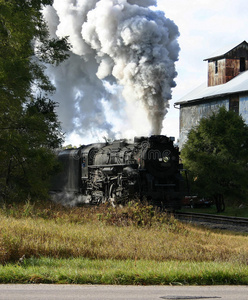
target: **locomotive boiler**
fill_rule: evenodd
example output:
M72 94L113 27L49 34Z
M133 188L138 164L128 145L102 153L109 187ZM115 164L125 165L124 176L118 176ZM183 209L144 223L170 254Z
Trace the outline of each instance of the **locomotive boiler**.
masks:
M71 204L76 197L78 202L94 204L109 202L116 204L124 203L135 197L165 209L176 209L180 208L183 191L183 182L181 174L182 166L179 161L179 151L178 147L174 146L174 138L161 135L155 135L150 137L136 137L132 142L125 140L116 140L110 143L98 143L82 146L77 149L66 149L58 152L58 158L62 165L63 170L54 178L52 191L56 194L63 195L66 193L66 204Z

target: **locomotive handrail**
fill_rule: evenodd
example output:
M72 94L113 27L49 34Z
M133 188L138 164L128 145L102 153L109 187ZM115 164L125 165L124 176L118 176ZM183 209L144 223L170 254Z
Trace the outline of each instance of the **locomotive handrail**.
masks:
M111 144L107 143L100 143L85 145L77 149L67 150L63 156L58 155L58 159L61 161L63 169L54 180L54 185L53 190L58 188L66 192L73 192L79 195L77 199L78 203L99 203L109 201L113 201L126 203L126 198L140 197L141 201L148 197L154 205L174 210L181 208L181 199L183 192L182 176L179 169L182 169L180 162L178 147L173 145L173 139L160 135L154 135L150 137L135 138L133 142L120 140L115 141Z
M97 165L88 165L88 168L99 168L110 167L125 166L134 165L138 165L135 163L131 163L127 165L125 162L125 164L121 163L123 164L113 164Z

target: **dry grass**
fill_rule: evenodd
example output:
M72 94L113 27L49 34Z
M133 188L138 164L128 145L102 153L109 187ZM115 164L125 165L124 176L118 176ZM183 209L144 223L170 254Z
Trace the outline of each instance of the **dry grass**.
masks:
M66 208L52 205L38 206L28 203L23 206L2 208L0 212L0 262L4 263L12 261L18 261L24 254L26 258L33 257L47 257L62 258L81 257L93 259L141 260L167 261L171 260L197 262L207 261L241 263L247 265L248 261L248 237L246 236L222 233L196 228L189 225L182 224L164 213L154 212L150 206L141 206L137 204L115 209L104 206L87 208Z

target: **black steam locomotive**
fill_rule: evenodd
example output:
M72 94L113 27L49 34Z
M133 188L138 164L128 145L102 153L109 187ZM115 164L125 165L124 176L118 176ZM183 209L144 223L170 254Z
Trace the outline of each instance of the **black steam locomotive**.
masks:
M69 205L77 198L77 202L95 204L107 202L120 203L124 203L136 196L162 208L171 209L176 209L180 208L182 196L183 182L180 171L183 167L179 162L179 149L173 145L174 138L158 135L148 137L134 138L133 143L126 140L116 140L110 143L98 143L82 146L77 149L69 149L58 151L58 158L61 162L64 170L54 178L52 191L66 199Z

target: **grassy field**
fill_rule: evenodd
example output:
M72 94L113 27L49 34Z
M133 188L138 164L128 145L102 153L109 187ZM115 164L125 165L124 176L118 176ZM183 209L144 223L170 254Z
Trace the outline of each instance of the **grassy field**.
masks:
M105 260L80 258L58 259L44 257L38 259L34 258L26 259L22 265L10 264L0 267L0 283L46 283L69 284L94 284L153 285L207 285L230 284L232 285L239 284L247 285L248 279L248 267L244 265L221 262L194 262L166 261L162 262L146 260L115 260Z
M34 282L45 283L91 283L114 284L248 284L248 236L236 233L214 231L183 224L166 214L154 211L152 207L133 204L123 208L114 208L106 206L102 206L75 208L67 208L50 204L31 205L28 201L25 205L11 206L3 206L0 210L0 283L30 283Z

